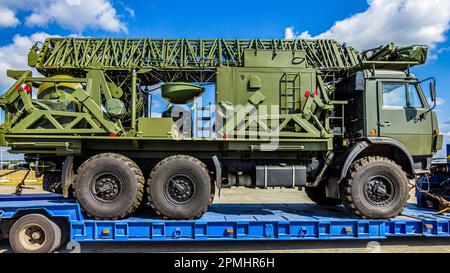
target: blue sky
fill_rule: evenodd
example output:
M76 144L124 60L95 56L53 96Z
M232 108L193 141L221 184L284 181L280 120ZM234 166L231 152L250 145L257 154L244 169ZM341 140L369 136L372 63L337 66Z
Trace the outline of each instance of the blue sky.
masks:
M174 0L170 1L142 0L123 1L119 0L0 0L0 88L5 89L9 83L5 74L5 69L18 68L25 68L27 50L34 41L53 35L66 36L71 35L97 37L139 37L238 38L262 38L327 37L351 44L360 49L377 46L391 41L403 44L427 44L432 46L431 57L426 65L413 69L419 79L435 75L438 83L439 105L437 109L441 125L441 131L447 134L447 140L450 144L450 107L446 107L446 102L450 102L450 43L448 39L448 33L450 17L450 1L446 0L350 0L334 1L330 0L302 1L295 0L289 1L214 1L208 0L188 1Z
M275 37L284 38L284 31L287 26L295 25L298 29L309 29L318 33L327 30L336 20L345 18L351 15L365 10L368 6L366 1L362 0L326 1L283 1L284 4L275 5L273 1L248 1L244 0L214 1L206 0L190 1L174 0L170 1L146 0L119 1L115 0L111 4L117 11L119 19L127 25L128 33L106 31L102 29L86 29L81 34L87 36L111 36L120 37L124 36L143 37L226 37L234 38L263 37L271 38ZM7 44L15 34L29 35L37 31L43 31L53 34L66 35L73 34L77 30L64 28L57 24L52 24L42 27L29 27L22 24L17 27L0 29L0 33L3 39L0 43ZM29 15L30 11L18 11L17 19L23 18ZM127 10L131 8L134 12L134 19ZM15 0L19 2L28 2L25 0Z

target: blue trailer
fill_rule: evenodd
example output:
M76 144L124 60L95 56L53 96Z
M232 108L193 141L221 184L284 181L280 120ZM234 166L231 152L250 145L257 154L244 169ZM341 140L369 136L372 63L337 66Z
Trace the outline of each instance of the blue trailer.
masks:
M325 207L312 204L247 204L243 205L231 204L215 204L201 219L193 221L165 221L144 208L133 217L125 220L109 221L102 221L87 219L76 200L65 199L58 195L42 194L38 195L0 195L0 225L4 236L8 237L14 252L53 252L69 241L82 242L149 242L172 241L238 241L261 240L303 240L384 239L392 237L450 237L450 214L436 215L436 211L412 205L408 206L402 215L392 220L366 220L357 218L350 214L342 207Z

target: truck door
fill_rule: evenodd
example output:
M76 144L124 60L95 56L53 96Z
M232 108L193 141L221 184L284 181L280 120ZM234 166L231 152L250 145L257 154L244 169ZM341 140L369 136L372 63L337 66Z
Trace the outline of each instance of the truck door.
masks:
M378 114L378 132L379 136L392 138L399 141L409 148L410 152L415 156L427 155L431 154L432 140L432 124L431 115L423 115L429 108L428 104L419 85L415 82L393 81L379 81L378 86L379 113Z

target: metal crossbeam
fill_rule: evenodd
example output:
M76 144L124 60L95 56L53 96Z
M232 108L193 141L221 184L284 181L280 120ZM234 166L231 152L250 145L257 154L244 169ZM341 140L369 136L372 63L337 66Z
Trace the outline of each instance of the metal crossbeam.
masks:
M273 50L276 54L277 50L305 50L307 61L309 67L328 69L343 69L353 67L359 63L359 54L353 48L340 45L334 40L302 40L258 39L158 39L144 38L140 39L88 38L48 38L39 50L37 46L32 49L39 54L30 59L30 66L36 67L42 73L46 75L51 74L57 69L59 73L65 70L100 68L108 70L129 70L133 68L145 69L170 70L177 69L180 73L184 70L204 71L210 69L214 70L217 66L243 66L244 50Z

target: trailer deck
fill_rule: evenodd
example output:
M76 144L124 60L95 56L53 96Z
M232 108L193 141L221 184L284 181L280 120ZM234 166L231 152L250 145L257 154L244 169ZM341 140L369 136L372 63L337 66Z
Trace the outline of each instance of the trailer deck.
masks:
M70 239L79 242L116 242L181 241L284 240L328 240L351 239L385 239L391 237L450 237L450 214L436 215L435 211L418 207L412 204L407 207L402 215L392 220L366 220L357 218L351 215L342 207L322 207L311 204L216 204L200 219L192 221L166 221L153 214L150 209L142 209L134 217L124 220L108 221L87 220L76 200L67 200L58 195L47 194L17 196L11 195L0 195L0 219L12 219L20 215L31 213L44 213L51 217L65 217L70 225Z

